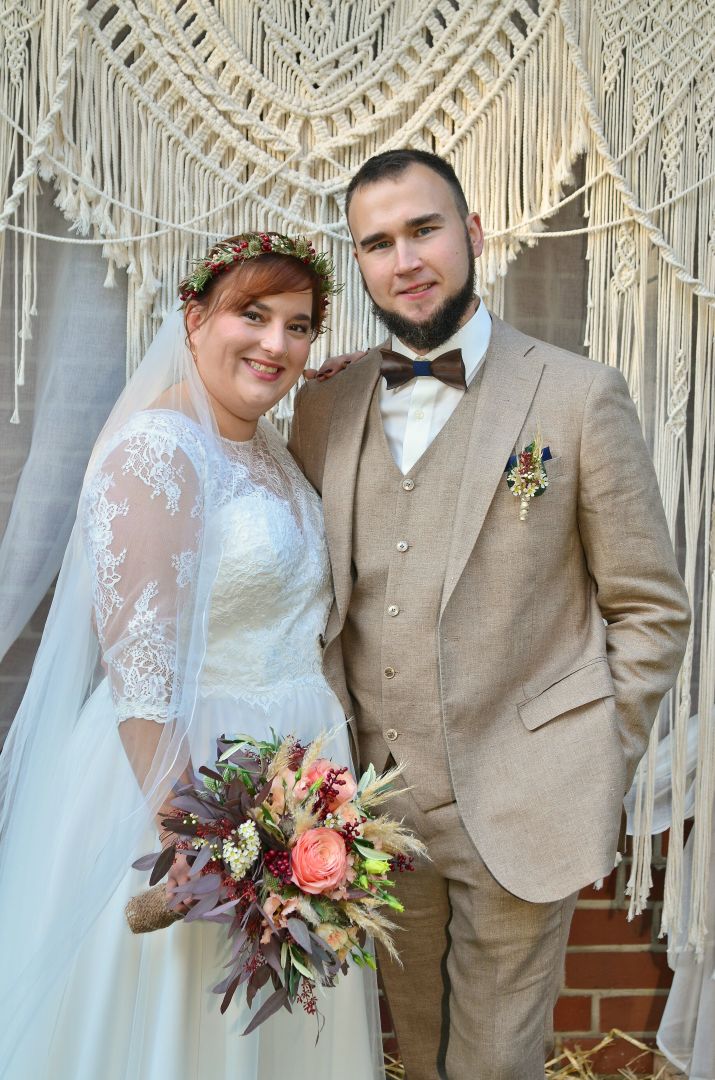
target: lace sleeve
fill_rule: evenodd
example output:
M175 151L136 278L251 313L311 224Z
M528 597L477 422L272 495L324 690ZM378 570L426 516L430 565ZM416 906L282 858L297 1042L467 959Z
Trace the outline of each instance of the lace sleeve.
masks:
M139 718L163 722L173 719L172 704L181 688L177 650L183 627L191 620L191 592L202 536L202 511L201 488L189 439L183 438L180 423L149 412L124 432L120 442L106 455L86 492L83 518L84 532L91 570L96 626L118 720Z

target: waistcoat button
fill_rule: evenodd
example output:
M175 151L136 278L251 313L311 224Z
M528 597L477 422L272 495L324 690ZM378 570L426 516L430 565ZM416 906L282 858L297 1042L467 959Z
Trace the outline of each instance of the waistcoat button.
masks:
M405 478L402 482L402 486L403 490L408 491L408 492L413 490L415 486L414 480L410 478Z
M409 548L409 543L405 540L400 540L396 545L397 550L402 553L406 552Z
M385 737L388 741L393 742L398 739L398 732L394 729L390 728L385 733Z
M388 615L394 617L398 615L400 610L397 605L392 604L388 606L387 611Z
M384 674L387 679L391 679L395 677L396 673L395 669L391 667L386 667L384 670Z

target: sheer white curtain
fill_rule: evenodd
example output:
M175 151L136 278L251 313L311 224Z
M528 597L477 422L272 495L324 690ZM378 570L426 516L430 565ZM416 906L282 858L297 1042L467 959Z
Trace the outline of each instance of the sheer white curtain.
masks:
M21 639L23 630L47 592L59 568L74 517L81 481L91 447L125 380L127 280L118 274L116 288L103 288L107 268L98 247L38 240L38 316L32 320L32 340L27 342L26 383L20 392L20 424L11 424L15 328L12 299L15 277L12 241L5 269L5 289L10 302L4 305L0 336L0 646L0 731L3 736L18 705L36 647L41 623ZM52 204L53 192L49 186L42 199L39 230L53 235L69 236L67 224Z

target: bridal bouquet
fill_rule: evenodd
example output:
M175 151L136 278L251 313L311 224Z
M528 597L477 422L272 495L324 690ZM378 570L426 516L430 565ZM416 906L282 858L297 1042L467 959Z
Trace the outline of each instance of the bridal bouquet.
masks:
M396 959L392 935L395 926L382 909L403 910L392 891L391 872L412 870L412 856L424 853L423 845L399 823L375 811L390 795L399 767L379 776L371 765L357 782L347 768L321 756L324 736L305 747L291 737L260 741L241 735L234 740L218 739L216 768L202 767L203 788L185 787L173 801L175 813L164 820L163 827L176 834L176 842L157 854L147 855L133 863L136 869L151 870L151 886L169 871L178 849L191 865L189 882L175 890L169 907L175 907L190 896L194 902L184 919L226 923L232 947L228 976L213 990L224 995L220 1011L225 1012L236 990L244 985L249 1008L259 990L271 982L273 991L262 1003L243 1034L248 1034L280 1008L300 1004L307 1013L319 1015L316 987L333 987L341 973L347 973L349 961L375 968L374 956L365 948L368 935L379 940Z

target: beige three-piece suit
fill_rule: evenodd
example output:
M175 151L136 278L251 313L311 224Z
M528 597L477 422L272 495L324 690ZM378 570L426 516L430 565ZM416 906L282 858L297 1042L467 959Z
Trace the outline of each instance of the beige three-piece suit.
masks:
M336 599L326 632L325 669L353 722L362 764L405 760L409 793L401 794L391 808L422 833L434 862L399 881L406 908L398 944L406 968L381 965L409 1080L437 1080L439 1061L449 1080L537 1080L542 1074L575 892L613 868L623 799L641 757L661 698L674 682L686 643L689 617L651 462L625 382L618 371L535 341L495 318L484 364L444 428L405 476L390 455L379 409L380 353L375 349L328 382L308 381L297 397L291 449L323 499ZM531 501L526 521L506 481L506 463L538 433L549 450L547 490Z

